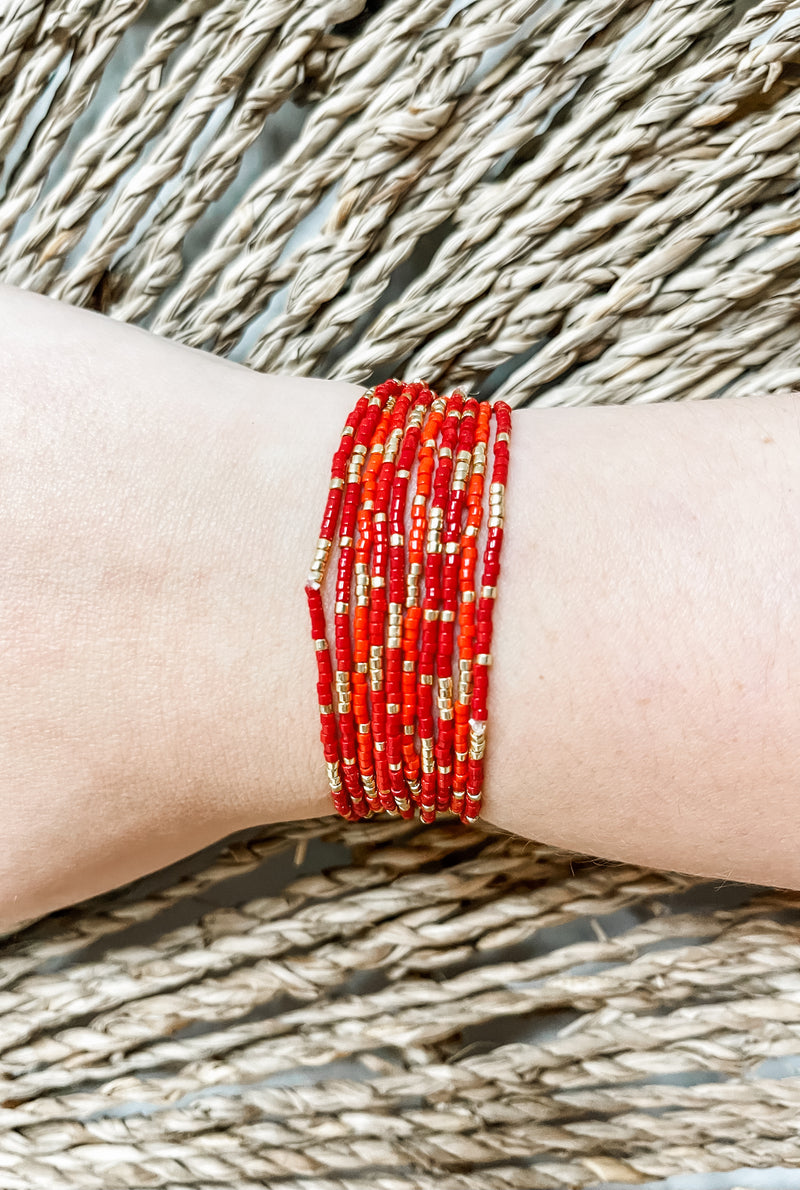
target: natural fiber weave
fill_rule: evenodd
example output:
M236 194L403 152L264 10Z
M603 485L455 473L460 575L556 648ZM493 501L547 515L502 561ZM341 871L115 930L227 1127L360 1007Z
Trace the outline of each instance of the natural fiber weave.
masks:
M182 0L6 0L0 6L0 276L265 369L368 381L396 372L546 405L757 395L800 384L800 2L697 0L388 0ZM800 896L584 859L499 833L389 821L349 825L329 819L273 828L23 929L0 949L0 1190L263 1187L299 1190L505 1190L652 1182L672 1175L800 1167Z

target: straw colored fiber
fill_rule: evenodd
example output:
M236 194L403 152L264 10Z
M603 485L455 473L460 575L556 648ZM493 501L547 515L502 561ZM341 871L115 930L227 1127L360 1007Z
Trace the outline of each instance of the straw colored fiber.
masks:
M367 381L399 373L545 405L752 396L800 384L800 2L704 0L321 0L0 0L0 277L264 369ZM285 1190L524 1190L651 1183L684 1174L676 1190L800 1184L800 895L602 863L494 832L396 822L345 824L334 818L286 825L227 842L169 870L29 926L0 945L0 1190L215 1190L272 1186Z

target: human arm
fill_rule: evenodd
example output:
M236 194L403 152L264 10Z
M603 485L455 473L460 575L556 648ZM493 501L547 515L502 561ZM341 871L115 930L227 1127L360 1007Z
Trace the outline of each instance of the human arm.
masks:
M314 663L302 590L324 502L331 454L360 387L328 381L266 376L46 298L0 287L0 789L0 921L7 925L123 883L245 826L330 813L318 735ZM484 814L490 823L576 851L710 876L800 887L795 816L800 798L800 582L800 397L517 411L514 420L503 564L495 618Z

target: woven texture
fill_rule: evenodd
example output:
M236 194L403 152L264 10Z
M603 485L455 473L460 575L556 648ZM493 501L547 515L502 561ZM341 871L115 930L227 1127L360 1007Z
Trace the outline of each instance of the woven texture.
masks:
M0 7L0 277L264 369L366 381L396 373L542 405L708 398L800 386L800 88L800 3L705 0L485 0L455 5L436 0L182 0L6 0ZM509 1190L654 1182L673 1174L800 1167L800 896L584 859L499 833L398 822L346 824L327 818L262 831L24 929L0 947L0 1190L113 1188L336 1190Z

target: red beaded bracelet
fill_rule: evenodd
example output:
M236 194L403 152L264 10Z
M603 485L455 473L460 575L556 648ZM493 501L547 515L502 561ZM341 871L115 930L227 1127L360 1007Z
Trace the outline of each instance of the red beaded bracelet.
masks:
M432 823L439 813L452 812L467 824L477 821L481 806L493 613L500 567L511 421L509 405L480 403L457 389L446 399L418 380L407 385L393 378L363 394L348 418L332 463L329 491L315 554L305 587L317 660L320 734L334 809L351 821L382 811ZM479 597L474 587L492 411L495 421L487 532ZM335 672L328 641L322 589L338 526L338 548L334 608ZM405 531L406 503L415 459L416 473L407 549ZM456 644L458 652L457 680L452 676Z

